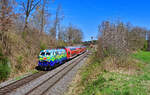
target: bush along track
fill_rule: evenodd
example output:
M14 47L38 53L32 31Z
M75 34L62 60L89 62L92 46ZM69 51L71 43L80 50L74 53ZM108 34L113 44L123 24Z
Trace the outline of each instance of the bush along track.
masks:
M10 71L10 67L8 62L9 62L7 57L4 56L0 50L0 81L3 81L9 77Z
M150 91L150 65L149 63L145 63L145 61L143 61L139 60L144 58L142 57L146 57L148 56L143 56L143 53L141 56L141 53L137 52L139 53L133 54L133 56L127 60L127 64L126 64L119 66L114 64L109 61L113 58L105 58L104 61L101 62L97 60L95 62L95 57L93 57L91 56L86 64L78 73L76 77L72 83L66 95L149 95ZM138 56L138 58L136 57L134 56ZM148 59L146 58L145 58L143 59ZM150 63L150 58L149 61Z

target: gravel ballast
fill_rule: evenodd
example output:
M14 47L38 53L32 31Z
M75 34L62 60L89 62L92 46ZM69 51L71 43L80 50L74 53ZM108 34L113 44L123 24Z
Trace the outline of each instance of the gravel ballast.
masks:
M85 62L85 60L88 58L85 58L80 62L69 72L56 84L55 83L55 87L54 85L51 89L50 88L46 94L47 95L63 95L68 89L69 85L71 82L73 78L76 74L78 70Z
M72 80L72 79L75 75L78 70L84 63L86 59L87 58L83 58L82 61L81 61L78 63L77 64L75 67L64 76L63 77L62 79L61 79L54 85L49 89L48 89L46 93L43 94L50 95L63 95L64 92L67 91L69 84ZM30 91L32 89L39 85L44 81L56 74L59 70L65 67L69 64L70 64L79 58L77 57L72 60L68 62L67 62L64 64L49 72L36 79L35 79L32 81L18 88L10 93L6 94L9 95L24 95ZM38 95L38 93L32 93L32 95ZM50 85L51 83L51 82L47 84L45 85ZM39 89L39 90L43 90L41 89L43 88ZM53 80L55 80L54 77Z

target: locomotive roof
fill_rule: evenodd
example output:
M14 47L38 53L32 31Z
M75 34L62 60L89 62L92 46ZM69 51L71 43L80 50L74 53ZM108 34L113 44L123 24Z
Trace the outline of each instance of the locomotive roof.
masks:
M69 47L64 47L67 48L76 48L76 46L67 46Z
M42 50L39 52L46 52L59 51L65 51L64 48L60 48L56 49L48 49ZM64 47L67 48L73 49L77 48L86 47L84 46L66 46L68 47Z
M50 52L55 51L53 52L58 51L66 51L63 49L45 49L47 50L42 50L39 52Z
M69 46L67 47L65 48L77 48L86 47L84 46Z

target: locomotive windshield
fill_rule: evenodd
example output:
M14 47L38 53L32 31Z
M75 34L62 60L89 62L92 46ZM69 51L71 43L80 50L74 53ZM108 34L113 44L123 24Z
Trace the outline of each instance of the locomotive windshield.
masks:
M46 55L49 56L50 54L50 52L47 52Z
M49 52L41 52L40 55L44 56L47 55L45 56L50 56L52 54Z
M41 52L42 53L40 55L44 56L45 54L45 52Z

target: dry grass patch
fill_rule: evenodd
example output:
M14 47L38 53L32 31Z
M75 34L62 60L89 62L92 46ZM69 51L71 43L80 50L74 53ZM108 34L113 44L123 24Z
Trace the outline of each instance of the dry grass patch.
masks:
M85 86L95 80L97 80L97 76L101 74L102 65L101 67L100 63L96 62L94 63L92 62L93 58L92 56L88 58L86 62L81 69L80 68L72 82L71 83L69 89L67 93L64 94L67 95L80 95L83 91L85 88Z
M116 60L119 60L111 57L109 57L107 58L102 62L103 66L103 69L110 72L115 72L123 74L133 75L138 74L141 70L141 66L143 66L140 64L144 64L143 63L135 59L131 58L130 57L121 63L121 62ZM137 72L138 70L139 72Z
M22 38L22 35L15 33L16 32L12 30L12 31L7 33L7 42L8 48L6 49L4 44L0 45L2 46L3 55L4 53L8 58L10 62L11 70L11 72L8 78L9 79L16 77L21 76L25 74L30 71L34 70L37 65L38 61L38 57L37 57L41 49L44 49L56 47L55 41L54 40L52 41L51 37L44 33L39 36L40 35L36 32L30 31L30 35L27 35L26 38ZM7 55L5 53L7 51L9 51L9 54Z

